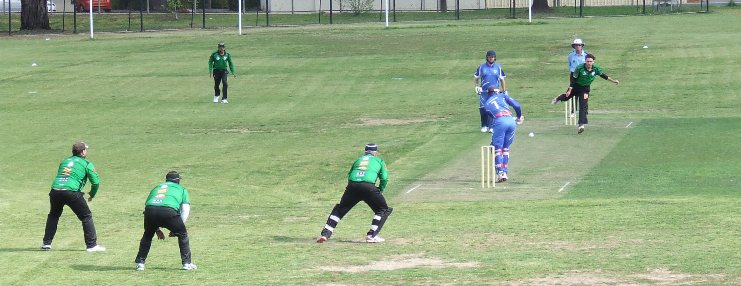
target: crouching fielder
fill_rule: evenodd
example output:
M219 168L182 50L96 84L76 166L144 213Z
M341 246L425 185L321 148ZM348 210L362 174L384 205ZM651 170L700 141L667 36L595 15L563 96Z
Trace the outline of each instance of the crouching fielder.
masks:
M494 148L496 153L495 158L495 166L497 174L497 182L503 182L507 180L508 166L510 146L513 143L516 129L516 124L521 124L524 119L521 110L520 104L506 93L500 93L496 87L492 86L488 88L489 97L484 106L485 110L492 116L493 120L492 126L493 130L491 144ZM512 116L510 108L514 109L517 116L516 121Z
M371 208L374 213L370 229L367 233L366 242L371 243L379 243L385 240L378 236L387 218L391 213L393 209L388 207L387 203L382 193L387 185L388 179L388 172L384 161L378 155L377 145L372 143L366 145L364 154L354 162L348 174L348 183L340 202L333 208L317 242L322 243L328 240L339 222L358 202L363 201ZM375 186L376 180L380 180L379 188Z
M140 242L139 250L135 260L136 266L136 270L144 270L147 257L150 249L153 236L156 234L160 240L164 239L164 235L159 227L167 228L170 232L169 236L174 236L178 237L178 241L183 270L193 270L197 268L191 261L191 253L189 245L189 239L185 224L189 215L190 209L190 204L188 192L185 188L180 185L180 175L175 171L169 171L166 176L166 181L158 185L151 190L145 204L144 217L144 232Z

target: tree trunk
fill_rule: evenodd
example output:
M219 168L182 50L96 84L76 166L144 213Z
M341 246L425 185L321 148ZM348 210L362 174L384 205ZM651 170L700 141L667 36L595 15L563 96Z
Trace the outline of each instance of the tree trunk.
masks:
M537 11L548 11L551 9L548 4L548 1L546 0L533 0L533 3L532 10Z
M46 0L21 0L21 30L31 30L42 29L49 30L51 29L48 16L47 9Z

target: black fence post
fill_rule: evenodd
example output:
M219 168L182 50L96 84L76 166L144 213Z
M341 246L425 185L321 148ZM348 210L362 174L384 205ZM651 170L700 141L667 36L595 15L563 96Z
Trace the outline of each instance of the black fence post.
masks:
M330 0L329 3L330 12L329 16L330 22L328 23L333 24L333 0Z
M269 21L270 7L270 1L268 0L266 0L266 6L265 10L266 16L266 26L270 27Z
M139 0L140 8L140 32L142 32L144 31L143 24L143 11L144 7L143 0Z
M206 0L202 1L202 29L204 29L206 28L205 23L206 16L205 13L205 5L206 1L204 1Z
M319 24L321 24L321 20L322 6L322 2L321 0L319 1L318 18Z
M9 0L8 5L8 34L10 37L11 33L12 26L11 17L11 3Z
M584 0L580 0L579 3L579 17L582 18L583 18L583 14Z
M76 15L77 11L76 6L75 4L73 7L73 33L76 34L77 32L77 28ZM77 2L72 2L75 3Z
M11 5L9 0L8 2L8 34L10 37L11 33L12 26L11 17Z
M393 0L393 22L394 22L398 21L396 19L396 0Z
M65 30L65 24L66 8L66 1L63 1L63 5L62 20L62 32L66 31Z
M128 7L128 24L127 31L131 31L131 3L129 0Z
M646 12L646 0L643 0L643 4L642 7L643 5L642 10L643 8L642 14L644 14L645 16Z
M460 20L460 0L456 0L456 20Z
M516 19L516 0L512 0L511 5L511 15L512 19Z

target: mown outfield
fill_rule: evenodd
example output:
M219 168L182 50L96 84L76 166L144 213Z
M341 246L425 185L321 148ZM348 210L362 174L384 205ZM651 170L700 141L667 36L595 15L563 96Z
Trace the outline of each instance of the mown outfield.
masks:
M741 285L741 156L740 39L733 27L741 15L738 8L719 8L708 14L540 20L531 24L519 20L434 22L398 24L387 30L376 24L249 29L241 36L227 30L124 34L97 34L93 41L83 35L3 37L1 41L0 139L0 263L6 270L0 277L0 285L378 285ZM479 188L479 147L490 140L479 130L472 74L488 49L495 49L508 77L508 91L522 103L526 118L513 147L509 181L492 190ZM96 164L102 180L99 196L91 203L100 242L108 252L86 254L79 220L66 208L51 252L39 250L49 203L47 193L57 165L77 139L91 144L89 159ZM381 235L388 240L382 244L359 243L371 221L371 210L360 204L342 221L328 244L314 242L344 187L349 166L367 142L376 142L390 168L391 180L386 195L394 211ZM142 209L147 193L170 170L179 170L194 205L188 224L196 272L181 271L176 240L154 241L145 272L135 272L133 263L142 229ZM563 124L563 106L550 106L550 99L566 87L565 57L574 34L585 39L587 48L611 77L621 80L618 87L598 78L592 86L590 124L582 136ZM207 56L223 40L237 63L237 78L230 78L230 104L212 104L212 82L207 73Z

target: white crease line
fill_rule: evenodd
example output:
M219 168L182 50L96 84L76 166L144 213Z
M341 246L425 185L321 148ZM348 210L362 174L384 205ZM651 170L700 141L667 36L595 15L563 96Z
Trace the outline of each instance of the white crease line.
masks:
M626 128L630 127L633 123L634 122L630 122L625 128Z
M406 192L407 194L413 191L419 187L423 185L422 184L418 184L418 185L414 187Z
M566 182L558 191L559 193L563 191L566 187L567 186L571 183L570 182Z

